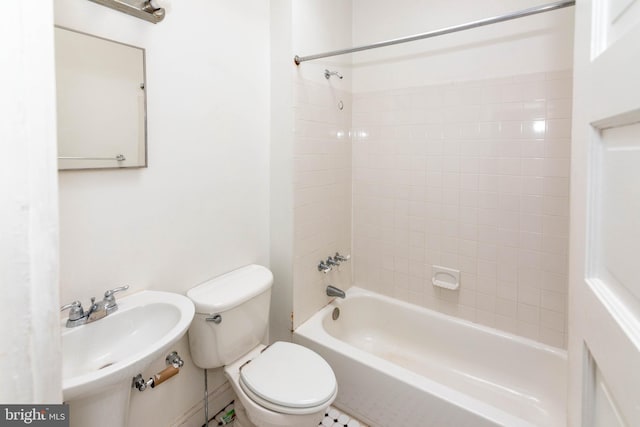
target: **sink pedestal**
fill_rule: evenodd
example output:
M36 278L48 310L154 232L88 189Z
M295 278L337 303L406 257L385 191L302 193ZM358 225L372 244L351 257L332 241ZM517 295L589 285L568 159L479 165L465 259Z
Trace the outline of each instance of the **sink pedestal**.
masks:
M130 380L110 386L105 387L99 392L86 397L83 397L68 401L70 413L70 427L109 427L120 426L125 427L128 423L128 414L130 393L132 389Z

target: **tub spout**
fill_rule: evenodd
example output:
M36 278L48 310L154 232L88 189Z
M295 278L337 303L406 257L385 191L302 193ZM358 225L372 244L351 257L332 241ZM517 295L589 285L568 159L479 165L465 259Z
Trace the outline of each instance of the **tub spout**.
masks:
M327 286L326 291L327 296L334 297L345 298L345 292L338 288L333 286L334 285L331 285Z

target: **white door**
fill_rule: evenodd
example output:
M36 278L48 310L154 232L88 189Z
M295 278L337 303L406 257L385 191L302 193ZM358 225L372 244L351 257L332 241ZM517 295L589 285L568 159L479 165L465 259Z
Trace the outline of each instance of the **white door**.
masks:
M570 379L569 386L569 426L640 426L640 0L578 0L576 8L574 107L572 154L569 322Z

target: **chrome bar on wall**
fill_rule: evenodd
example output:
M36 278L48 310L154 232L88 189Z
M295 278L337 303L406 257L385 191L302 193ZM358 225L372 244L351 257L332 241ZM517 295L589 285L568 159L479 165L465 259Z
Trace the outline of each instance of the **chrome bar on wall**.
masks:
M529 8L508 14L479 20L464 24L449 27L414 35L351 48L332 51L313 55L303 56L296 55L294 58L295 65L299 65L303 62L323 58L341 55L373 49L429 38L479 27L493 24L528 16L551 11L575 5L575 0L564 0Z
M165 9L161 7L157 7L152 0L89 0L95 3L102 5L127 14L147 21L155 24L163 20L165 16Z
M105 160L124 161L126 160L125 156L121 154L119 154L113 157L75 157L63 156L57 158L60 160Z

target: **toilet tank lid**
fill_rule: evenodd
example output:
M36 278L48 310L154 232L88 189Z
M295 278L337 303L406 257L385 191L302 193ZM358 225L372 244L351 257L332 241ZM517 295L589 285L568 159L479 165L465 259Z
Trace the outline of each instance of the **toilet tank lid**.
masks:
M252 264L213 278L191 289L187 292L187 296L192 300L195 306L196 313L213 314L222 312L231 309L260 294L268 290L273 285L273 275L271 271L265 267L258 265Z

